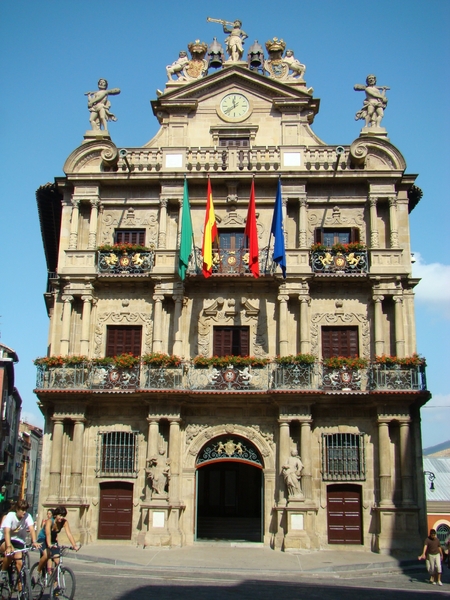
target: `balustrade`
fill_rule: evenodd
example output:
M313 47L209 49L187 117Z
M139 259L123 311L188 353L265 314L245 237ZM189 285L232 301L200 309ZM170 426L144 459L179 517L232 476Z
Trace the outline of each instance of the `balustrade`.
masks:
M152 271L154 264L154 252L150 251L138 251L122 252L112 250L108 251L98 251L98 272L101 274L135 274L148 273Z

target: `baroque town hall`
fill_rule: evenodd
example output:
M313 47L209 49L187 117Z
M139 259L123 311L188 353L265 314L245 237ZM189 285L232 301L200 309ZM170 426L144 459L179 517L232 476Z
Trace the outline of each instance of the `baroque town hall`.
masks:
M117 148L110 137L111 106L118 91L100 79L98 90L87 95L91 128L63 165L65 176L39 188L37 200L49 282L45 297L50 324L47 356L37 359L37 396L46 421L42 471L41 510L64 502L76 537L85 543L114 539L147 546L189 546L202 539L248 540L283 550L353 546L380 552L420 546L425 526L425 503L421 456L420 408L428 399L424 361L415 353L414 288L418 281L411 276L409 215L422 195L399 150L391 144L382 123L387 94L372 75L360 86L362 131L351 145L328 146L311 129L320 104L304 80L305 68L280 38L242 48L246 35L240 22L220 22L228 36L224 44L193 41L167 69L167 84L150 104L161 128L144 147Z

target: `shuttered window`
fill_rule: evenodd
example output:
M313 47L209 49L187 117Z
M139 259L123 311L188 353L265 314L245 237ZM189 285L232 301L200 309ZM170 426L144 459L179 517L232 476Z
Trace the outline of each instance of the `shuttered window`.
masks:
M315 243L319 243L331 247L335 244L346 244L360 241L360 232L358 228L355 227L344 229L316 228L315 233L314 239Z
M359 357L358 331L358 327L322 327L322 358L329 358L337 356L348 357Z
M115 243L119 244L126 243L144 246L145 244L145 230L141 229L117 229L115 232Z
M228 327L214 327L213 334L214 338L213 343L213 354L216 356L249 356L249 328L244 326L243 327L235 326L230 326Z
M141 346L142 330L141 326L116 326L112 325L107 327L106 356L114 356L126 353L131 353L136 356L141 355Z

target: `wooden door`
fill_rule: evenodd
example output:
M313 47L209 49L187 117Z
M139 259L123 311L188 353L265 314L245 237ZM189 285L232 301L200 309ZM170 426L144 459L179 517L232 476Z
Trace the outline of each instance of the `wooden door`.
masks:
M108 482L100 485L100 507L99 520L98 539L131 539L132 527L133 504L132 500L133 494L133 488L132 484L124 482Z
M330 485L327 489L328 542L331 544L363 544L362 533L361 492L361 488L350 484L346 485Z

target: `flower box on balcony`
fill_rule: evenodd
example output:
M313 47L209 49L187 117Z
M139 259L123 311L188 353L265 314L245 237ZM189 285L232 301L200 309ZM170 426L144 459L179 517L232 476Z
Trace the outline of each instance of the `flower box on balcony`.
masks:
M225 368L229 366L238 367L246 367L261 368L267 365L269 362L269 358L259 358L251 356L220 356L207 357L199 355L192 360L192 364L197 368L207 368L211 367L220 368Z
M147 365L151 368L163 368L178 367L182 364L182 359L175 355L170 355L163 353L156 352L152 353L149 353L142 356L141 359L142 364Z

